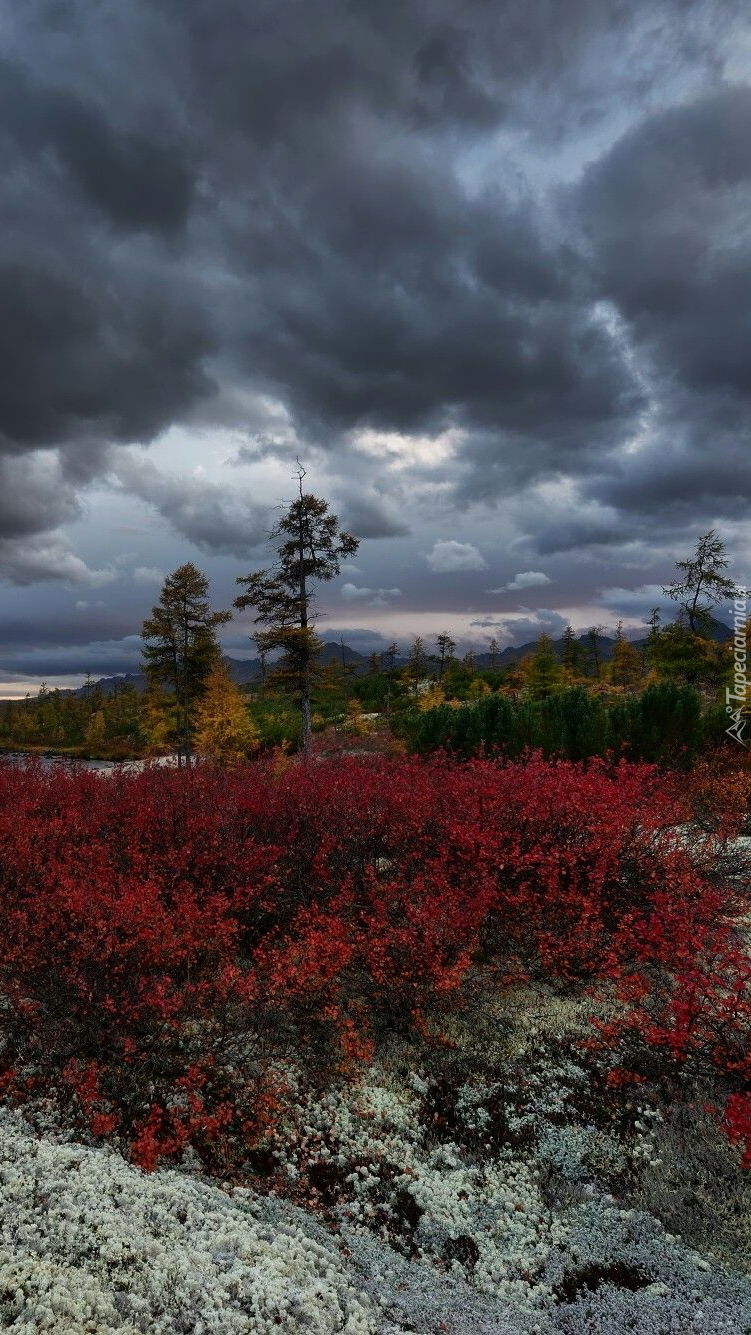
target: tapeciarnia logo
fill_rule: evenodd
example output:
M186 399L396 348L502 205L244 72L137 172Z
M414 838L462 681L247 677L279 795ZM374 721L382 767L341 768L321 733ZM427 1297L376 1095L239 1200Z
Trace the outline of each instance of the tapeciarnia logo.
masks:
M742 735L748 719L743 713L748 697L747 657L748 589L737 587L733 606L730 610L733 615L733 688L726 688L726 711L732 722L725 732L747 748L750 743Z

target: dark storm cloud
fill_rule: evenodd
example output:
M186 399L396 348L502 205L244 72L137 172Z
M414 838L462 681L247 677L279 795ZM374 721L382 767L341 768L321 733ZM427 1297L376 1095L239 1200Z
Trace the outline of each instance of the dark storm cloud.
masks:
M676 440L662 441L629 457L609 474L588 484L586 494L615 507L627 517L636 513L648 520L657 515L681 524L697 513L721 513L729 519L746 515L751 494L751 458L748 439L729 437L718 424L705 423L698 440L692 430L675 424Z
M26 652L4 653L0 647L0 671L18 676L31 675L61 676L91 673L93 677L128 672L137 672L141 669L143 647L140 637L132 636L121 640L105 641L96 640L79 646L45 646Z
M441 506L496 503L510 491L564 473L609 511L603 519L559 513L537 526L544 550L594 540L620 542L641 499L667 493L669 481L658 444L635 462L618 453L656 395L674 431L685 478L703 484L699 438L685 423L724 424L724 441L747 432L749 271L747 261L748 89L717 88L718 43L740 9L734 0L508 0L405 0L397 6L340 0L101 0L25 0L6 21L0 73L0 451L32 462L12 479L16 513L0 505L0 568L21 583L57 568L59 578L92 578L55 535L76 513L78 491L113 466L107 445L151 441L174 422L246 428L252 438L236 447L242 464L321 446L327 453L343 519L362 537L407 535L412 514L378 477L377 463L352 463L351 441L358 428L427 434L457 427L457 457L444 466ZM269 519L244 494L205 478L167 476L125 450L118 483L205 553L246 554L264 535ZM570 150L569 181L585 156L593 163L576 195L575 226L551 183ZM711 494L733 514L730 486L737 460L727 445ZM56 452L57 482L37 461ZM253 416L252 395L279 408ZM654 113L663 95L680 106ZM634 351L651 370L640 377ZM44 534L37 557L28 542Z
M624 137L588 174L580 195L581 216L590 236L595 260L595 279L648 344L689 386L751 397L751 383L747 375L749 340L747 325L751 280L748 258L751 169L751 87L725 87L710 97L654 115Z
M175 295L155 292L136 272L97 265L93 272L61 273L57 261L29 254L13 257L6 252L0 260L0 363L4 370L0 387L0 444L8 448L50 446L98 431L108 439L149 440L207 386L200 363L208 347L202 321Z
M218 122L228 127L233 183L245 207L224 212L224 247L239 282L236 308L227 314L236 373L255 377L284 396L305 436L335 447L342 432L363 425L409 432L460 425L469 431L460 495L466 501L494 495L514 481L581 464L583 454L612 446L632 427L642 399L628 364L604 323L590 313L595 291L574 248L545 235L534 201L510 167L493 186L478 168L479 189L456 171L456 158L489 128L527 126L535 116L525 90L558 88L557 104L542 90L535 130L553 139L567 121L565 91L577 86L576 114L594 121L605 114L607 98L634 86L637 69L643 87L673 60L701 60L710 5L677 8L669 4L623 6L576 4L550 10L549 5L406 5L374 15L366 6L323 7L314 32L293 22L294 5L232 10L231 24L214 25L207 6L189 6L187 21L195 76L210 98ZM649 37L633 38L645 18L651 18Z
M453 423L474 428L492 425L522 437L529 467L529 443L557 437L606 434L633 409L632 381L605 327L587 312L583 270L571 246L545 238L530 195L511 172L502 185L471 189L456 170L455 150L443 153L425 137L374 120L361 112L331 126L331 139L314 147L314 173L291 142L263 162L263 188L248 186L239 229L229 215L223 241L239 281L235 309L228 312L239 370L263 380L288 400L299 426L321 444L336 444L340 433L361 425L401 431L438 430Z
M85 585L96 586L110 583L116 576L111 567L92 569L73 551L63 531L47 530L27 536L0 537L0 572L6 583L22 587L35 585L41 582L60 582L70 585Z
M621 312L638 355L648 369L660 408L657 433L644 449L619 461L590 487L591 494L625 512L677 511L685 520L709 510L732 518L751 497L751 375L751 208L751 87L725 86L708 96L650 117L625 136L586 174L578 207L590 241L595 288Z
M12 441L54 443L90 427L118 439L150 439L168 420L180 417L205 387L200 371L215 317L223 332L225 360L240 374L277 389L318 437L361 422L407 428L459 418L541 440L556 422L559 432L599 432L628 410L628 376L614 361L607 337L579 309L571 249L544 243L517 179L478 194L464 188L452 168L464 136L529 117L518 91L533 85L565 87L578 69L579 108L598 94L591 76L592 44L616 54L619 31L634 29L650 10L664 20L680 8L685 20L669 41L697 45L697 19L683 6L584 1L551 10L547 0L501 7L479 0L385 7L325 3L313 23L300 0L247 5L231 0L155 6L131 1L121 18L83 6L32 5L18 21L18 47L40 72L6 69L5 146L11 172L20 159L32 179L20 211L79 206L78 252L45 264L39 243L31 256L14 254L1 296L14 328L10 382L16 387L0 414L0 427ZM204 316L181 299L194 285L139 283L114 239L91 272L87 244L98 251L102 216L118 230L166 234L183 228L192 213L196 261L219 262L234 276L236 307L223 291ZM164 57L164 115L145 130L138 108L154 68L152 46ZM127 56L141 25L141 65L120 63L119 39ZM647 51L666 47L655 23ZM634 78L622 61L620 80L629 88Z
M112 458L112 470L123 490L152 506L171 524L174 530L205 552L245 557L255 548L266 541L268 528L266 507L256 506L248 496L233 489L224 488L199 476L169 476L159 471L149 459L136 459L132 454L126 452Z
M140 132L120 131L107 122L105 111L63 89L35 86L26 71L8 61L0 60L0 122L5 140L14 142L26 157L38 158L50 149L72 185L117 228L173 234L185 224L190 204L193 180L181 146L156 143Z
M52 650L79 651L92 640L92 624L94 620L101 635L114 642L126 637L131 628L129 619L116 609L92 609L76 609L65 615L49 613L41 623L30 616L16 614L4 617L0 626L0 661L5 662L9 651L32 651L39 646Z
M579 515L574 514L554 515L535 532L534 543L536 552L544 557L560 553L587 549L622 545L633 537L633 526L612 513L591 517L585 514Z
M520 95L531 87L538 100L557 106L547 129L552 138L577 120L589 121L603 114L610 96L644 90L683 63L710 65L716 22L738 13L739 0L694 4L681 0L578 0L509 0L501 6L492 0L407 0L397 5L374 6L370 0L324 0L316 6L314 23L307 0L221 0L170 0L164 8L176 15L195 78L212 101L216 115L264 145L294 138L309 139L359 105L412 130L460 127L477 132L507 120L539 119Z
M3 211L0 244L0 451L15 453L61 447L67 488L86 483L102 469L104 441L151 439L211 387L203 363L213 344L209 319L194 284L185 278L179 244L165 243L180 230L188 214L192 181L182 151L154 125L152 135L111 123L112 106L95 102L63 86L72 71L57 67L50 82L6 58L0 64L0 173ZM44 514L43 493L19 479L17 494L19 512L39 511L38 533L59 523L60 504L52 497Z
M380 255L373 278L367 258L368 233L363 225L357 245L347 252L343 238L315 268L313 253L296 285L286 285L282 269L265 275L267 323L247 337L248 364L264 371L280 392L288 392L299 422L323 444L332 428L341 431L364 425L396 431L438 431L452 424L486 429L491 423L530 442L606 431L628 414L635 395L627 370L614 354L608 334L577 307L573 294L545 299L528 294L522 264L505 284L481 276L467 231L484 232L513 268L516 227L507 234L502 206L464 204L452 183L437 179L428 193L443 194L445 219L424 254L412 256L399 233L399 211L409 207L404 190L383 189L383 217L371 220ZM562 259L530 241L553 286L563 268ZM384 206L395 193L400 202L395 211Z
M55 458L43 459L37 457L4 457L0 454L0 536L12 539L33 535L42 529L58 525L79 517L80 509L75 493L65 482L58 462Z
M410 531L409 525L395 512L393 505L383 498L366 494L349 492L344 494L340 505L342 525L360 539L388 538L407 535Z

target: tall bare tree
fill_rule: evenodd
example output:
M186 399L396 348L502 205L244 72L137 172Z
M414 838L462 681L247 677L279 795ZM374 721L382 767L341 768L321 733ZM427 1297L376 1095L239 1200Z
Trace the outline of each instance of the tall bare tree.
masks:
M299 463L296 475L299 493L270 535L277 541L274 566L237 578L246 591L233 602L238 609L255 608L255 622L267 628L253 635L260 654L282 650L281 665L275 671L299 697L302 719L303 754L310 755L312 737L311 704L312 675L320 644L315 632L312 610L315 582L332 580L339 572L341 561L357 553L360 541L341 529L337 515L330 513L327 502L302 490L306 471Z

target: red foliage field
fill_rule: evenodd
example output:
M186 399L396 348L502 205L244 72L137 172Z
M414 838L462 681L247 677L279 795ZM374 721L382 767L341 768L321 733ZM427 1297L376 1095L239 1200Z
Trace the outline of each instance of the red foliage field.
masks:
M312 764L263 762L224 772L202 766L188 773L159 769L104 779L98 775L0 766L0 900L4 937L0 968L0 1085L14 1102L50 1100L94 1136L110 1138L146 1169L191 1147L212 1172L226 1172L276 1124L289 1094L290 1073L316 1087L358 1068L385 1032L411 1028L427 1038L446 1007L457 1007L480 970L500 987L525 976L617 990L623 998L622 1017L598 1036L613 1049L614 1082L638 1074L645 1050L677 1069L696 1062L722 1079L728 1132L743 1141L751 1137L751 968L739 930L743 888L715 833L684 835L692 810L671 782L644 765L470 762L383 757L345 758Z

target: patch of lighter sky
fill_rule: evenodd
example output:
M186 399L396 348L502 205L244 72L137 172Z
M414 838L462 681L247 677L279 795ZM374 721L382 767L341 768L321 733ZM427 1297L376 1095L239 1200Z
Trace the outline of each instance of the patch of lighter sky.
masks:
M731 82L751 82L751 25L748 21L744 24L738 24L726 34L723 45L724 65L724 77Z
M562 141L552 136L542 141L535 138L532 131L510 130L505 126L464 150L455 166L455 171L469 198L480 196L487 188L489 182L503 182L504 194L511 201L532 195L536 200L538 221L545 231L557 231L560 225L555 216L554 197L561 189L575 184L590 165L607 153L630 128L634 121L634 109L621 104L612 106L592 128Z
M530 540L530 530L535 529L541 520L550 523L557 519L576 518L577 522L601 523L617 521L617 515L614 509L581 494L579 480L568 475L561 475L541 480L519 497L517 503L510 506L510 513L518 528L522 530L522 536L518 536L506 544L507 551L523 548ZM586 551L578 554L586 559Z
M654 605L670 605L670 601L665 596L662 591L663 586L658 584L650 583L631 588L616 586L604 588L599 591L599 601L602 606L620 612L630 604L641 607L648 602Z
M181 550L185 547L185 540L176 537L170 525L150 511L143 501L111 489L99 481L86 491L86 513L66 526L66 534L76 552L82 554L88 563L107 564L118 573L121 579L129 579L136 567L154 567L170 570L180 563Z
M450 428L434 436L424 435L420 436L394 432L379 431L369 428L359 428L349 434L350 446L358 453L383 463L388 470L399 471L415 467L431 469L440 466L452 460L466 433L457 428Z
M7 681L0 679L0 701L22 699L28 695L37 696L43 680L50 691L57 689L63 690L76 689L85 683L86 677L81 674L59 676L37 677Z
M643 630L646 623L646 615L626 613L608 606L600 600L568 607L556 607L556 611L569 622L579 634L585 633L591 626L598 626L605 635L613 635L618 620L622 617L624 630Z
M570 505L578 502L575 480L568 475L559 475L558 477L540 480L533 489L534 494L546 505Z
M514 106L517 125L505 125L465 146L455 160L455 172L470 198L480 195L490 182L502 181L509 198L531 192L537 197L539 222L545 231L559 231L554 201L559 191L576 183L589 166L605 155L637 122L668 107L682 104L721 82L751 82L751 22L748 17L736 18L724 33L716 34L718 45L715 67L710 70L702 60L687 66L676 52L674 63L664 62L661 72L641 94L638 104L626 95L618 96L618 77L605 97L596 90L608 65L643 64L644 54L651 46L657 54L660 46L650 40L648 12L627 37L627 47L614 50L612 33L592 44L588 61L574 77L576 86L567 99L568 105L591 102L592 116L564 138L561 133L560 88L554 83L549 91L532 82L518 93Z
M432 649L436 636L448 629L461 651L471 647L480 652L486 651L491 638L495 635L501 647L518 644L531 638L528 629L529 620L539 615L537 610L515 606L512 610L501 610L483 613L480 626L477 610L469 610L462 613L434 611L398 611L389 606L381 615L376 608L358 609L358 622L361 627L398 643L402 652L407 652L415 637L419 635L425 640L428 651ZM557 615L571 619L576 628L603 623L615 625L613 614L599 607L556 608ZM337 640L353 627L352 608L347 618L333 614L322 615L319 632L323 639ZM517 623L525 626L521 638L513 632ZM541 618L538 633L546 628Z
M140 459L146 460L160 471L173 476L200 476L217 483L228 484L227 465L236 461L239 449L247 445L252 448L253 438L251 434L224 427L193 426L173 425L148 447L134 446L120 447ZM280 482L288 482L289 465L273 457L260 457L256 459L238 461L243 468L243 482L247 480L249 470L258 489L256 500L272 504L276 501ZM294 464L294 451L290 457Z
M607 333L617 348L623 364L630 374L635 384L644 396L646 405L639 417L637 427L621 446L620 453L627 455L635 455L654 445L659 431L659 396L654 392L649 369L635 347L627 322L614 303L606 300L599 300L592 308L593 317Z
M610 521L615 524L618 517L615 509L591 498L582 496L579 487L579 480L566 476L558 479L541 481L535 488L532 494L535 502L540 506L541 512L546 512L550 518L575 517L578 522L587 521L591 523Z

